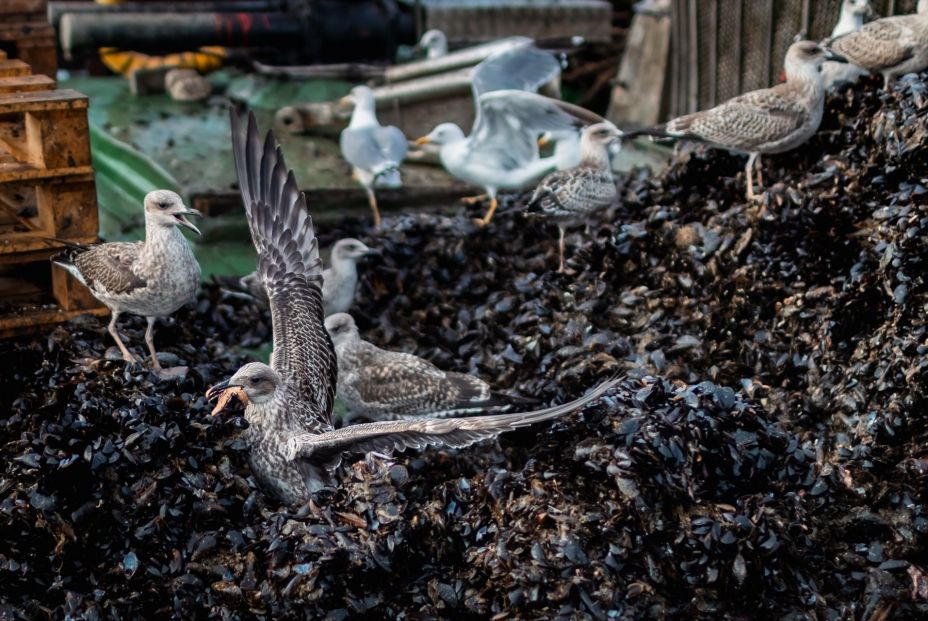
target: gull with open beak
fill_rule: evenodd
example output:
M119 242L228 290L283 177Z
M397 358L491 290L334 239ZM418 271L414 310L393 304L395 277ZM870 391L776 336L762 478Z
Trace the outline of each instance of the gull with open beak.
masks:
M145 196L144 203L146 237L144 241L128 242L113 242L94 245L69 244L68 250L52 258L53 263L65 269L88 288L92 294L113 311L109 329L126 362L138 362L121 339L116 329L116 322L123 312L147 317L148 325L145 336L154 370L160 374L180 374L184 368L164 370L159 363L153 341L153 331L156 318L169 316L194 297L198 288L201 271L190 245L179 229L186 228L199 235L199 229L188 220L187 216L202 216L198 211L187 208L178 194L168 190L156 190Z
M374 94L368 86L357 86L341 101L339 105L354 105L349 126L340 133L340 146L343 157L353 168L353 177L364 187L374 219L375 228L380 228L381 220L374 188L401 188L402 184L399 168L406 156L408 145L404 134L396 126L381 126L377 120Z
M234 110L232 114L233 154L244 206L258 256L258 273L268 294L273 330L273 349L269 364L249 363L238 370L229 380L210 389L206 396L217 403L213 414L222 413L234 399L244 402L248 427L243 433L249 451L248 462L260 487L286 504L305 502L314 491L335 483L334 473L344 456L438 445L463 447L513 429L575 412L601 396L619 380L605 382L585 396L568 403L526 413L450 419L375 422L334 429L332 423L337 374L336 352L325 327L322 297L322 266L314 230L305 197L298 189L293 173L287 171L281 152L270 131L262 146L252 114L246 128Z

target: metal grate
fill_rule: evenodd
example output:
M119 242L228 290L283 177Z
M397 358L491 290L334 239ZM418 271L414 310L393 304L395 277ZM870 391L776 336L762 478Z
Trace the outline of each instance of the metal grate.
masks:
M820 40L829 36L839 16L841 0L673 0L672 5L672 23L670 65L669 114L675 116L707 108L746 91L769 86L779 81L786 49L798 37ZM917 0L872 0L871 4L878 15L906 14L914 12Z

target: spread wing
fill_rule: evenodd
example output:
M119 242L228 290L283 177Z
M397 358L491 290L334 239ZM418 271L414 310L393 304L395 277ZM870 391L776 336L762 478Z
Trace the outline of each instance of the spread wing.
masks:
M844 56L852 63L871 71L875 71L894 66L912 57L917 40L916 35L910 25L912 18L919 19L915 16L899 16L880 19L866 24L860 29L837 38L827 43L829 48Z
M809 111L794 98L783 92L789 85L782 84L775 87L749 92L731 99L713 108L676 118L668 122L665 128L668 134L684 137L693 137L730 148L750 151L758 145L782 139L801 127L808 117Z
M78 271L86 284L93 291L109 295L126 294L148 285L144 279L133 271L133 266L137 261L143 246L141 242L111 242L90 247L88 250L73 249L68 251L64 259L70 261Z
M247 130L235 110L231 115L234 160L241 193L253 240L258 253L257 273L267 292L272 316L273 336L272 368L282 376L297 403L306 405L306 415L313 418L302 422L311 426L319 422L330 424L337 376L335 352L324 325L322 290L322 263L305 197L298 189L292 171L287 171L282 152L276 142L273 133L269 131L262 148L253 114L249 114Z
M342 131L340 138L341 151L346 160L354 166L363 170L376 173L389 168L398 166L405 158L408 146L407 140L401 130L394 126L372 126L354 129L348 128Z
M291 459L304 459L315 466L333 469L338 466L344 453L387 452L438 445L461 448L480 441L492 438L504 432L562 416L580 409L597 399L619 382L621 378L615 378L601 384L583 397L564 404L530 412L523 413L444 419L427 418L408 421L388 421L347 426L341 429L320 434L301 434L288 440L284 453Z
M481 95L479 102L481 112L474 126L469 141L472 156L478 158L483 164L505 170L520 168L538 157L538 137L546 132L558 133L577 132L582 126L605 121L602 117L580 107L558 100L533 93L516 90L498 90Z

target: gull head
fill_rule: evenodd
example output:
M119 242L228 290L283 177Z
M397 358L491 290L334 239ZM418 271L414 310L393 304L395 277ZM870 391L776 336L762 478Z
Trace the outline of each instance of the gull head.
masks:
M415 142L416 145L435 144L441 146L455 143L467 139L462 129L454 123L442 123L434 128L430 133L425 136L418 138Z
M350 342L359 338L358 329L352 316L347 313L336 313L329 316L325 319L325 326L336 349L342 344Z
M805 75L811 69L816 72L826 60L842 63L848 63L846 58L810 40L802 40L792 44L787 51L785 62L785 69L788 81L791 76Z
M213 386L207 391L206 396L209 401L216 401L216 405L210 414L216 415L228 410L233 400L238 400L245 406L252 404L261 405L271 400L282 383L279 375L268 365L256 362L244 365L229 379Z
M346 238L337 241L333 247L332 252L332 257L333 261L338 260L356 260L364 256L375 253L376 252L362 242L353 238Z
M872 14L872 9L870 5L870 0L843 0L841 10L842 15L845 14L853 16L858 16L865 17Z
M202 217L202 214L198 211L187 208L178 194L169 190L156 190L147 194L144 200L144 206L147 222L167 227L183 226L200 235L199 229L190 222L185 216L193 216Z
M448 43L446 35L440 30L436 29L431 29L424 33L416 46L416 49L426 51L426 57L429 59L437 58L448 54Z
M581 141L590 144L606 146L622 137L622 132L611 123L607 122L593 124L587 127L582 131Z
M342 111L353 110L361 110L373 112L375 109L375 99L373 91L370 87L363 85L353 87L350 93L339 100L336 106L337 109Z

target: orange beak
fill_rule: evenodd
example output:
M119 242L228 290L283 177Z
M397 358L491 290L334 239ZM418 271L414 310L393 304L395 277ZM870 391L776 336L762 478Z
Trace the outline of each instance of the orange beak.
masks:
M431 141L430 140L428 136L423 136L417 139L416 139L414 144L418 146L422 146L427 144Z
M544 135L543 135L538 138L538 139L537 143L539 148L543 148L548 144L552 141L551 140L548 136Z

